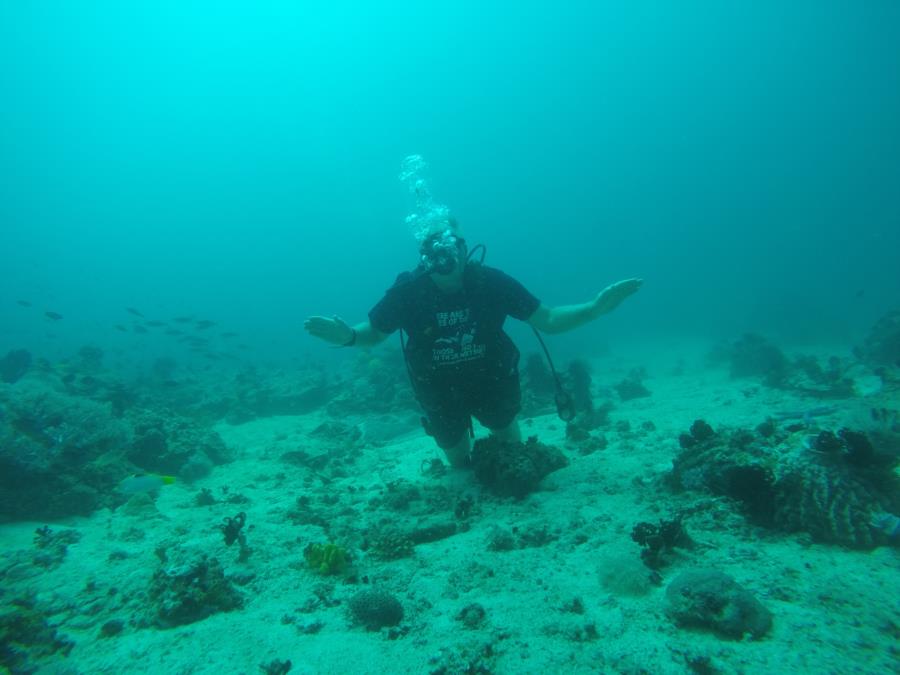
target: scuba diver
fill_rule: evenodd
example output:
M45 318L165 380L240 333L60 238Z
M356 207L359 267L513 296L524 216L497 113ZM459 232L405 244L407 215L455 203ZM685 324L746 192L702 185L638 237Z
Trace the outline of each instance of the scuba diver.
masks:
M499 440L506 442L522 441L517 416L522 405L518 367L519 351L502 328L507 315L527 323L537 332L560 333L572 330L614 310L641 287L643 279L626 279L607 286L592 299L584 303L550 307L543 304L520 283L503 272L474 261L453 217L446 217L441 225L421 239L419 264L412 272L403 272L369 313L367 320L352 326L339 317L311 316L303 324L309 334L335 346L368 348L378 344L398 330L415 396L424 411L423 424L454 468L465 468L470 461L473 416ZM569 404L558 386L557 404L562 418ZM404 344L403 332L409 337Z

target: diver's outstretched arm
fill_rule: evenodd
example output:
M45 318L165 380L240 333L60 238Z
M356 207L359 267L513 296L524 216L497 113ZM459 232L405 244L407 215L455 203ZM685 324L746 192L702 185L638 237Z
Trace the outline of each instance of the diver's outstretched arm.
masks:
M643 279L627 279L612 284L601 290L593 300L581 304L552 307L541 305L527 321L531 325L538 330L547 333L562 333L578 327L614 310L620 303L639 289L643 283Z
M312 316L304 320L304 327L309 334L335 346L351 346L370 347L378 344L388 337L388 334L383 333L372 327L368 320L352 326L336 315L332 317Z

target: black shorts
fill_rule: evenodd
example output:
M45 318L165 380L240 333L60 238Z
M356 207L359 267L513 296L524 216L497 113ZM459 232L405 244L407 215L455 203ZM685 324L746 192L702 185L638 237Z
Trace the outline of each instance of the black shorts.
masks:
M521 409L521 390L518 370L514 369L507 374L496 376L482 376L442 382L417 381L416 394L426 416L426 430L441 448L453 448L470 429L472 416L489 429L503 429L512 422Z

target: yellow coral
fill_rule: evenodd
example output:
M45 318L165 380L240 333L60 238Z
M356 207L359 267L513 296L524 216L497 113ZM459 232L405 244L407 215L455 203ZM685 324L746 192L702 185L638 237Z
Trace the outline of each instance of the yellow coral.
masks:
M346 567L347 563L347 555L345 549L336 544L330 542L325 544L315 543L309 544L304 551L304 556L310 568L322 575L336 575L342 573Z

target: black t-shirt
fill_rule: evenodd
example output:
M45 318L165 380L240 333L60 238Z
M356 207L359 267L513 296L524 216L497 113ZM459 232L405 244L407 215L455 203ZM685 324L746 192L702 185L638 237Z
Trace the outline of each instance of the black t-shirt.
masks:
M458 375L502 375L514 370L520 354L502 327L507 316L526 321L539 307L540 301L514 279L499 270L478 264L468 264L465 271L463 289L450 295L441 291L426 272L420 269L401 274L395 283L369 313L370 325L385 334L402 328L408 335L407 356L410 367L416 376L437 379L452 378Z

